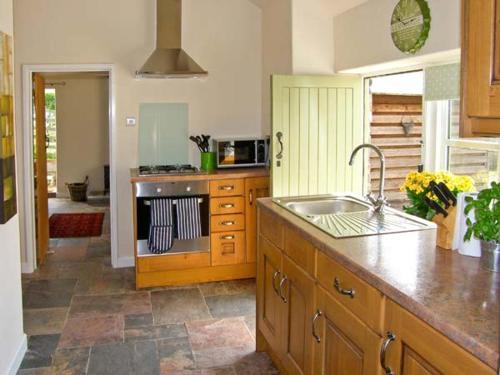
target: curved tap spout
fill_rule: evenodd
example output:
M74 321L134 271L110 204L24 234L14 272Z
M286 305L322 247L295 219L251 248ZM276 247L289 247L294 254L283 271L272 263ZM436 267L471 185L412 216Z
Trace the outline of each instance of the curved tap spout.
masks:
M356 155L361 149L368 148L374 150L377 154L380 160L380 168L379 191L378 196L376 200L370 195L368 197L374 206L376 211L382 211L384 206L386 203L386 199L384 195L385 179L385 157L382 152L380 148L375 145L369 143L365 143L358 146L352 151L351 156L349 161L349 165L352 166Z

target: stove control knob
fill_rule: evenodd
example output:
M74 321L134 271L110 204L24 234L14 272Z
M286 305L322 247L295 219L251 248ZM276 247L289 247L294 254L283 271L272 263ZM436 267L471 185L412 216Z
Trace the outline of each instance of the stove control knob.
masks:
M191 187L189 186L187 186L186 189L187 192L190 192L191 191Z
M159 193L163 192L162 191L162 188L156 188L156 192Z

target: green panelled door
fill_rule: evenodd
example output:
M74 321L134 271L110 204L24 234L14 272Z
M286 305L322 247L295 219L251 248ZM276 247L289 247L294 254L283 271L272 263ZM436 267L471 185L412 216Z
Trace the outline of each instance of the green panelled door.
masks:
M272 196L277 197L322 194L340 192L363 192L363 158L356 158L355 164L352 168L348 164L350 154L356 145L363 143L364 140L362 79L358 76L289 76L273 75L272 83ZM281 144L277 136L280 132ZM276 157L282 151L280 159Z

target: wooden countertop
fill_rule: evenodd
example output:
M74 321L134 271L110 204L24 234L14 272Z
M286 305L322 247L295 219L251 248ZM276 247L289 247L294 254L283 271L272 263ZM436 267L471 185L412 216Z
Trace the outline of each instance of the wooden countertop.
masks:
M477 258L463 256L454 251L444 250L436 246L436 231L431 230L416 232L338 239L332 237L272 202L271 198L258 199L259 208L270 211L295 229L321 251L338 262L397 303L493 368L497 369L499 356L500 298L500 273L495 273L482 269Z
M220 169L209 172L191 174L151 176L139 176L137 167L130 170L132 183L141 182L160 182L171 181L216 180L221 179L257 177L265 177L269 176L269 169L264 167L257 168L248 168Z

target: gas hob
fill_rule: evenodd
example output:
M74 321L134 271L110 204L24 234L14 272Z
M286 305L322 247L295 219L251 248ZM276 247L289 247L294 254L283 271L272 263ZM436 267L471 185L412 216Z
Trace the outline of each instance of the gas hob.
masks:
M207 172L201 171L196 167L189 164L184 164L182 165L167 165L145 166L139 166L139 176L148 176L171 175L180 175L199 174L203 174Z

